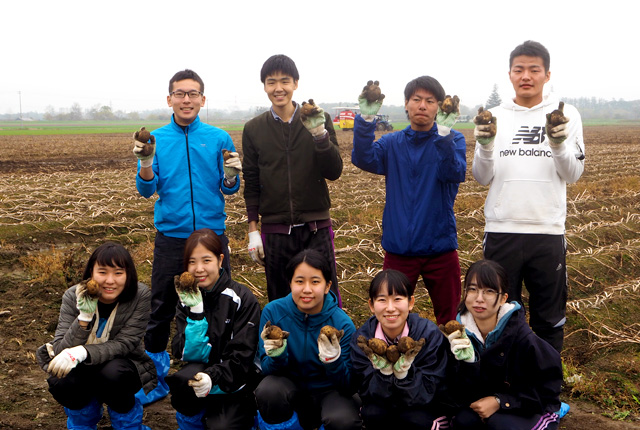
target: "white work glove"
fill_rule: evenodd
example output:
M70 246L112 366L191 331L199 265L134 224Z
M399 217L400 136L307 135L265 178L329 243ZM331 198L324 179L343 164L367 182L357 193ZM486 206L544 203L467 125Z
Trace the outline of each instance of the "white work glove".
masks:
M253 261L258 263L263 266L265 265L264 260L265 255L262 241L260 232L257 230L248 233L249 240L248 251Z
M410 368L416 357L425 344L425 339L421 337L416 343L414 347L403 353L393 366L393 372L397 379L404 379L407 375Z
M337 360L340 356L341 352L341 348L339 340L336 334L332 334L330 339L325 334L321 333L318 338L318 342L319 358L321 362L326 364L331 363Z
M242 166L238 152L228 152L229 158L224 161L223 167L225 179L230 182L239 175L242 170Z
M191 287L183 286L180 282L180 275L174 275L174 286L178 295L180 301L183 306L188 306L193 313L200 313L204 312L202 295L200 290L195 284Z
M287 339L289 333L285 331L282 332L283 336L277 339L270 339L269 335L272 329L270 321L267 321L261 333L261 337L264 343L264 347L266 354L270 357L274 358L280 356L285 350L287 346Z
M70 348L67 348L62 351L52 359L47 368L48 373L59 378L64 378L73 369L87 358L87 350L81 345Z
M76 306L79 312L78 320L85 322L91 322L95 314L98 302L98 295L93 296L88 293L87 286L87 281L82 281L76 288Z
M565 141L568 136L568 131L567 126L569 119L563 115L564 102L560 101L557 109L546 115L546 120L545 129L550 142L550 146L558 147Z
M212 387L212 383L211 379L209 375L203 372L199 372L194 375L193 379L188 381L188 385L193 388L195 393L196 397L202 398L207 396L210 392Z
M133 144L134 142L133 152L140 162L141 167L150 167L152 166L156 148L155 143L155 136L150 135L150 140L148 143L140 142L137 138L142 129L140 131L136 131L133 135Z
M359 336L357 340L357 344L363 351L372 364L375 369L380 371L384 375L389 375L393 374L393 369L391 364L386 358L375 353L373 351L367 344L367 339L363 336Z
M467 335L465 331L457 330L447 336L450 344L450 348L456 359L456 360L468 362L475 362L475 352L470 340Z

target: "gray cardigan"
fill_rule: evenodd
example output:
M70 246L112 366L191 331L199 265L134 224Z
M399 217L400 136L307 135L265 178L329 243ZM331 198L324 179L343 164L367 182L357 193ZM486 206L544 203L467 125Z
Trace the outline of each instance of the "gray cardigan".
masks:
M77 318L79 314L76 304L76 285L66 290L63 296L59 319L54 338L50 343L56 355L66 348L82 345L86 348L88 355L83 365L94 365L104 363L116 358L127 358L135 364L144 390L148 394L157 384L156 369L151 359L144 351L143 339L150 316L151 293L149 287L139 282L137 293L131 301L119 303L108 342L100 344L92 344L86 345L87 340L96 321L95 317L86 330L79 325ZM46 371L48 365L51 360L45 344L39 347L36 354L39 365Z

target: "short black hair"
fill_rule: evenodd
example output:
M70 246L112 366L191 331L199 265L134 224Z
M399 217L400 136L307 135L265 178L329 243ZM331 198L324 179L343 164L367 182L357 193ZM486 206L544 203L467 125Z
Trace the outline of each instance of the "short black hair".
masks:
M121 245L113 242L106 242L94 250L87 263L83 275L83 279L86 280L91 278L93 274L93 270L96 263L102 266L116 267L124 269L126 274L126 280L124 288L122 292L118 297L118 302L126 302L131 300L136 296L138 287L138 280L136 268L130 253Z
M332 273L329 259L318 251L313 249L305 249L294 256L287 265L285 270L285 274L288 282L291 283L296 269L300 264L305 263L312 267L321 271L326 283L331 282L332 277Z
M299 74L294 61L286 55L278 54L272 56L264 62L260 75L261 82L264 84L267 77L278 72L292 77L295 81L299 81Z
M200 84L200 92L204 94L204 83L198 74L194 71L189 69L185 69L176 73L170 80L169 85L169 93L173 92L172 84L175 82L187 79L192 79Z
M371 281L369 289L369 299L372 301L381 294L381 290L386 287L387 294L392 295L397 295L409 298L414 295L415 287L404 273L393 269L387 269L378 273Z
M501 294L508 293L509 284L505 269L497 262L490 260L483 259L475 262L467 269L464 282L463 295L462 299L457 309L458 313L463 314L468 311L465 304L467 293L467 288L474 278L479 289L492 289ZM495 304L500 299L500 295L497 295Z
M428 76L421 76L409 82L406 86L404 91L405 101L409 101L410 98L415 94L417 90L422 89L427 91L431 93L435 96L438 101L443 101L445 97L445 92L442 86L435 78Z
M545 70L545 72L549 71L550 65L550 55L548 50L540 42L529 40L519 45L511 52L510 56L509 65L509 70L512 67L515 57L522 56L537 57L542 59Z

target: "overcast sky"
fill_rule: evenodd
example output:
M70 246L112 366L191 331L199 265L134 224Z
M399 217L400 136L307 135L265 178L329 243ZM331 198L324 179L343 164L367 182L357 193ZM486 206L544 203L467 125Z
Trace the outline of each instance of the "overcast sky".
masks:
M514 93L507 76L509 52L528 38L543 43L551 53L551 82L546 85L561 97L589 97L632 100L640 99L640 57L637 53L640 4L635 0L581 1L425 0L363 1L341 0L307 1L245 1L239 0L179 1L115 0L107 1L2 1L0 88L0 114L34 111L44 112L48 106L65 109L78 102L84 109L105 105L123 111L167 109L168 80L176 71L191 67L203 78L209 109L246 109L269 104L258 75L263 62L272 54L286 54L296 62L301 77L294 100L314 99L320 106L324 102L354 102L367 79L377 79L386 95L385 104L402 105L404 85L415 77L428 74L439 80L447 93L459 95L464 106L484 104L496 83L503 101Z

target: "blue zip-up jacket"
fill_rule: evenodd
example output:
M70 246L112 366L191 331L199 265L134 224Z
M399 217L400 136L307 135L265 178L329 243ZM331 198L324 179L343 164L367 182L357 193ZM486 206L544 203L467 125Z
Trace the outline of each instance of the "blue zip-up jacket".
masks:
M266 353L264 347L264 341L260 338L258 345L258 354L261 361L263 375L276 375L285 376L292 380L298 387L304 390L319 390L334 389L344 392L350 392L351 361L350 356L350 340L355 331L355 327L352 321L344 311L338 307L336 295L330 291L325 297L324 303L321 312L311 315L301 312L296 306L291 294L283 298L269 302L264 308L260 320L260 333L267 321L290 333L285 351L279 357L269 357ZM317 341L321 328L326 325L330 325L339 330L344 330L344 336L340 339L341 355L337 360L331 363L324 363L320 361Z
M368 339L374 338L378 322L374 315L361 327L353 337L352 342L353 384L360 394L363 404L376 404L386 409L422 407L433 406L438 403L439 397L446 389L446 375L449 343L435 324L427 319L421 318L417 313L409 313L407 321L409 328L409 336L416 341L423 338L427 341L416 357L405 379L398 379L393 375L384 375L373 367L370 361L365 354L357 345L357 337L361 335Z
M172 116L171 123L152 132L156 140L156 151L152 167L155 177L147 182L140 177L140 162L136 179L136 187L143 197L148 198L157 192L159 197L155 204L154 221L157 230L167 236L186 239L193 231L207 227L219 234L224 233L226 216L224 194L230 195L238 191L240 184L240 174L236 179L236 183L230 188L224 186L222 148L235 152L235 147L228 133L218 128L201 122L198 116L190 125L183 128L177 124Z
M210 291L202 291L204 308L203 313L193 313L190 308L178 303L176 313L176 332L172 342L172 353L174 357L183 361L205 363L209 365L204 371L210 376L213 384L212 393L233 392L242 387L255 372L254 362L259 335L258 328L260 317L260 306L256 298L247 287L232 280L226 271L221 270L221 276Z
M431 131L413 131L410 126L401 131L384 135L375 142L376 121L369 123L358 114L355 120L352 159L354 165L370 173L385 175L386 185L386 202L383 215L382 247L389 252L405 256L428 256L452 251L458 248L456 224L453 207L460 183L465 181L466 167L466 144L463 134L454 130L446 137L438 135L435 122Z
M500 400L500 407L502 411L525 416L556 412L560 409L559 395L563 378L560 354L549 344L534 333L526 322L524 310L518 302L512 302L505 310L498 313L498 322L495 329L488 334L484 343L477 337L480 335L471 313L459 314L457 320L465 325L467 334L474 348L477 361L473 363L457 362L458 366L453 383L455 386L452 392L456 396L460 406L465 407L475 401L488 396L497 396Z

